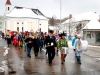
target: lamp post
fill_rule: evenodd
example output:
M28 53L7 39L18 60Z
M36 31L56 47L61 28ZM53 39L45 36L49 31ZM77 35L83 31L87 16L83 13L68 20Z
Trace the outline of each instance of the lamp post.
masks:
M72 14L70 14L69 17L69 40L71 40L71 31L70 33L71 26L71 22Z

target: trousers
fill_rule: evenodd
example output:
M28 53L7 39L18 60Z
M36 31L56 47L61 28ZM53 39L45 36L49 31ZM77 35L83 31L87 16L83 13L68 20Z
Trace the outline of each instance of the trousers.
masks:
M31 48L27 47L27 55L30 56L31 56Z
M51 46L47 48L48 58L49 64L52 64L52 60L54 59L55 55L55 51L54 46Z
M77 60L80 64L81 62L81 56L77 56Z

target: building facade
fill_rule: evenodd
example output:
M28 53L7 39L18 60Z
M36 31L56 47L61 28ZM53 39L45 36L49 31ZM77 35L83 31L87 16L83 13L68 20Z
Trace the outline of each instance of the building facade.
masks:
M91 12L87 12L85 13L73 16L71 19L69 19L62 23L61 28L60 26L61 30L62 30L68 33L66 34L69 35L73 38L75 34L76 33L77 33L81 34L82 40L83 38L83 29L92 19L96 19L99 20L99 15L97 13Z
M4 33L4 16L0 16L0 35L3 31Z
M37 32L35 31L42 32L47 32L48 34L48 19L43 15L39 9L28 8L16 6L11 10L13 11L10 10L11 4L10 0L7 0L6 4L5 7L6 5L5 18L4 25L5 29L5 33L7 30L16 31L20 31L18 32L27 31L32 31Z
M100 22L99 21L94 19L95 20L91 20L83 29L83 36L84 40L87 40L90 45L96 45L100 46Z

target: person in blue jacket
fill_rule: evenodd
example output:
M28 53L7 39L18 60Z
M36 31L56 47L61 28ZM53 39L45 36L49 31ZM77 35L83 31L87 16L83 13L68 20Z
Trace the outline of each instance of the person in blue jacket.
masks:
M76 51L74 47L75 41L77 38L77 34L75 34L73 40L72 39L72 44L74 52ZM76 52L75 55L76 57Z

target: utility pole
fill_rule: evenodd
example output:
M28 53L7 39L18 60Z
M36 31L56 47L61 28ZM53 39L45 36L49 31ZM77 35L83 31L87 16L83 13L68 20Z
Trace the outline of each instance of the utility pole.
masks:
M71 22L72 14L70 14L69 17L69 40L71 40L71 31L70 33L71 26Z
M60 28L61 26L61 16L62 12L61 14L62 8L62 0L60 0Z

